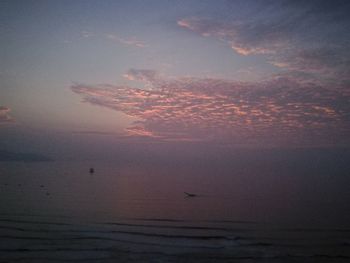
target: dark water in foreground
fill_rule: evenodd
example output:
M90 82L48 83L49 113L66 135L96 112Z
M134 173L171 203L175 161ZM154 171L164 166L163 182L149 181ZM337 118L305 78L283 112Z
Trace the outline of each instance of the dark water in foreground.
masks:
M0 262L237 262L348 262L350 258L350 205L348 161L326 158L313 162L298 159L288 160L276 159L272 162L257 160L249 162L239 161L230 163L197 161L188 163L164 164L90 162L0 163L0 191ZM184 195L184 191L196 193L197 197L189 198ZM87 172L92 165L95 169L94 175Z
M50 217L14 216L4 216L0 217L1 231L1 262L127 262L348 262L350 255L349 248L350 230L330 229L323 229L279 228L268 225L245 222L203 221L188 221L164 219L135 219L93 222L78 222L68 218Z

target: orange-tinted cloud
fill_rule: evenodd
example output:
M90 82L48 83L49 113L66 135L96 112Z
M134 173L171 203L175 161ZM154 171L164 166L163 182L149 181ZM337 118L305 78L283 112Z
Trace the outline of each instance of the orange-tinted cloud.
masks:
M350 47L348 34L349 22L347 9L339 5L329 5L324 2L316 3L305 1L287 1L290 9L277 2L269 6L268 13L262 8L260 16L233 17L223 18L214 17L210 19L197 17L182 18L177 21L177 25L202 36L215 38L224 42L237 53L244 56L255 55L264 55L267 62L286 72L293 72L316 79L325 79L335 81L344 80L349 82L350 70L350 57L348 51Z
M147 78L142 75L148 76L151 71L145 71L129 70L141 76L136 79L146 82L152 82L153 89L143 89L126 86L100 85L92 86L80 84L70 87L74 92L83 96L83 101L96 105L110 108L128 115L139 120L133 126L126 129L126 134L136 136L156 138L160 140L186 140L221 141L236 144L242 143L273 144L297 143L302 144L306 142L318 144L336 144L346 142L350 128L350 122L348 114L350 110L350 95L345 88L329 88L312 83L306 83L287 78L277 78L257 83L244 83L221 79L199 78L180 78L170 80L152 77L155 73Z
M242 21L233 21L229 23L193 17L191 18L184 18L177 21L178 26L188 29L205 37L214 37L226 42L233 50L242 55L261 54L270 54L275 53L277 49L284 48L290 43L286 37L285 30L277 30L275 27L275 31L269 32L270 25L260 24L242 23Z

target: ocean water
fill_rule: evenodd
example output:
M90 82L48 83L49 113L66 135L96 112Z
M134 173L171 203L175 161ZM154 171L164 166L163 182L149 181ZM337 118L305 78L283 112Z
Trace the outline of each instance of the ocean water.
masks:
M341 156L327 155L318 159L298 158L235 158L231 161L223 160L194 160L167 162L123 162L99 161L16 162L0 163L0 262L239 262L348 262L350 258L350 205L348 161ZM186 197L185 192L195 193L197 197ZM95 173L89 174L89 167L94 167Z

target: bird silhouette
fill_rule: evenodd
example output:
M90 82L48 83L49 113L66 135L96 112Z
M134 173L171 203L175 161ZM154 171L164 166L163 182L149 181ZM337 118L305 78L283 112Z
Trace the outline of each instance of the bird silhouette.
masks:
M187 197L196 197L197 195L192 193L184 192L185 193Z

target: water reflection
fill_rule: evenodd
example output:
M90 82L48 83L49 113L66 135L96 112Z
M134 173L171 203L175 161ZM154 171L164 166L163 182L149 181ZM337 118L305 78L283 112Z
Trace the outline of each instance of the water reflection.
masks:
M68 215L100 219L105 218L166 218L176 220L235 220L265 222L298 225L311 225L315 224L337 226L346 225L350 222L349 205L345 200L349 200L349 194L345 187L349 184L344 163L334 167L334 163L324 164L322 169L318 166L309 165L305 162L253 162L249 165L245 162L213 162L209 164L203 162L193 163L189 165L167 164L139 163L125 164L109 162L97 162L93 163L94 173L90 173L91 162L56 162L46 163L2 163L1 192L1 212L23 212ZM196 198L186 198L184 193L196 194Z

